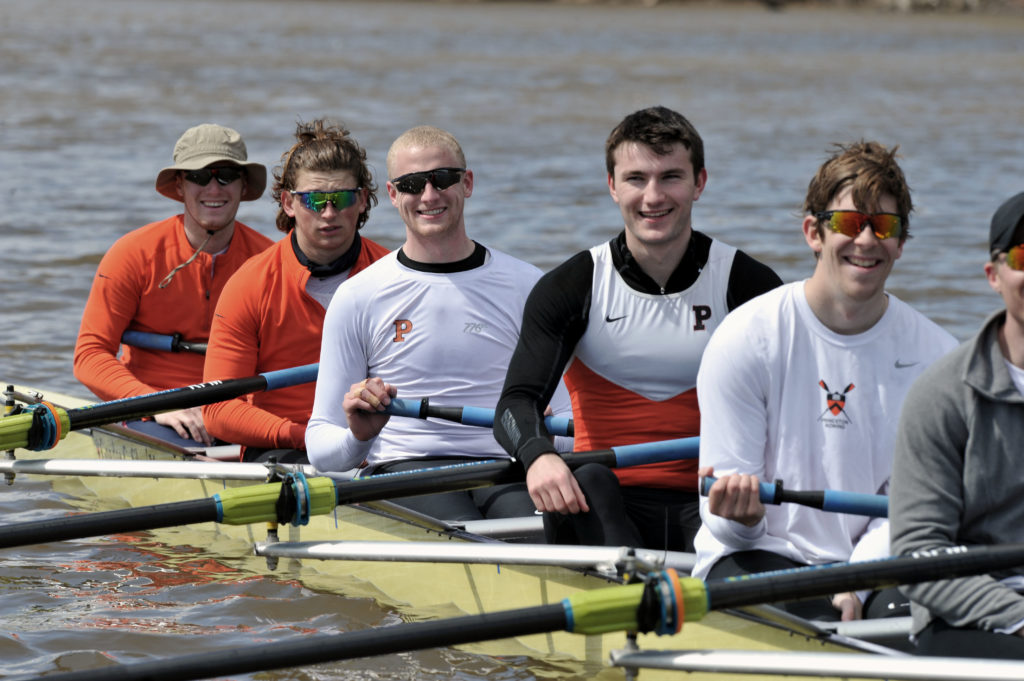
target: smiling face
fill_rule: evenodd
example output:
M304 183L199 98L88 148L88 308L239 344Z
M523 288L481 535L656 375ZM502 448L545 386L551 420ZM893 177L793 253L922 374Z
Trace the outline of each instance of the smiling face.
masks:
M223 186L215 179L211 179L204 187L184 179L184 173L178 172L176 186L184 204L185 227L191 234L201 231L210 232L217 232L232 226L246 185L244 172L241 178ZM216 164L211 167L233 166L231 164Z
M403 249L413 260L434 260L445 250L463 257L468 238L465 231L464 216L464 201L472 195L473 175L471 170L465 170L459 182L440 191L428 181L420 194L399 192L392 182L387 183L388 194L406 226L407 239ZM392 150L389 156L389 174L393 179L411 173L444 168L459 168L463 165L455 152L442 146L428 146L410 145Z
M635 142L625 142L614 151L615 163L613 174L607 178L612 199L619 205L625 223L627 246L634 252L659 248L684 247L690 239L692 205L701 196L707 180L706 170L702 170L695 176L689 150L681 143L674 144L666 155L658 155L647 145Z
M844 327L842 320L870 321L868 328L880 317L886 308L885 284L895 262L902 254L901 238L878 239L868 224L855 239L826 229L819 229L815 216L805 216L803 226L805 239L817 258L815 270L805 288L809 301L822 321L835 330L842 332L861 330L862 323L854 323L852 327ZM856 210L866 212L897 212L896 199L889 195L882 195L877 206L866 207L855 205L850 187L846 187L827 205L827 210Z
M282 211L295 220L295 232L300 249L311 260L319 264L328 264L342 255L351 247L357 228L359 216L367 209L367 193L364 189L359 192L354 204L338 211L332 203L328 202L321 213L306 207L301 197L297 196L290 191L282 191L281 202ZM331 192L359 187L356 179L351 172L342 170L332 171L314 171L302 169L296 175L294 192L316 191Z

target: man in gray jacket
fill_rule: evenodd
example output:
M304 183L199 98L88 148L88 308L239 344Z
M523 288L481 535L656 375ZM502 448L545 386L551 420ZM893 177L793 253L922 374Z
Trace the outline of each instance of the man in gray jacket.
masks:
M1006 201L993 216L990 235L990 260L984 267L989 284L1003 298L1004 308L987 320L978 335L932 365L913 385L904 403L897 440L890 492L891 543L893 555L949 546L1024 542L1024 469L1020 452L1024 438L1024 196L1023 192ZM946 580L902 588L911 599L918 654L1024 659L1024 567L1010 572Z

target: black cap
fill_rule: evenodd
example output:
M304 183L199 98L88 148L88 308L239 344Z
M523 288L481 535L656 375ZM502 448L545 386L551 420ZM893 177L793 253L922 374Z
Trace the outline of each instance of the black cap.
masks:
M1005 251L1024 240L1021 236L1016 234L1024 221L1024 191L1004 202L997 210L993 216L990 229L990 253L996 253Z

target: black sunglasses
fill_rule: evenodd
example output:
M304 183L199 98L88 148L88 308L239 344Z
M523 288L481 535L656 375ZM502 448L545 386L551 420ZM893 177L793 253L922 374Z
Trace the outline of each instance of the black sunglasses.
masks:
M419 194L424 191L427 181L438 191L442 191L459 182L466 168L438 168L433 170L409 173L390 180L398 192L409 194Z
M241 178L244 174L244 170L240 168L230 167L219 167L215 168L206 168L184 172L184 179L199 186L207 186L211 180L215 178L220 186L225 186Z

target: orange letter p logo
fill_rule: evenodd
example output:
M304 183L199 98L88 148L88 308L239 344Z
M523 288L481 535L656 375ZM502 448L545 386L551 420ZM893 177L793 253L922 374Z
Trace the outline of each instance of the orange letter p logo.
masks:
M393 338L393 342L403 342L405 339L405 335L411 331L413 327L412 322L408 320L394 320L395 330L395 337Z

